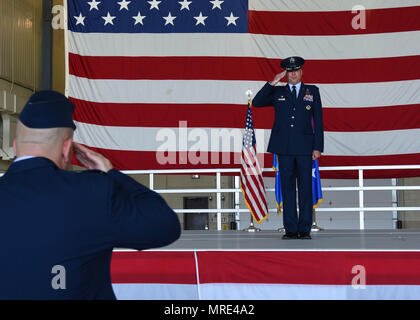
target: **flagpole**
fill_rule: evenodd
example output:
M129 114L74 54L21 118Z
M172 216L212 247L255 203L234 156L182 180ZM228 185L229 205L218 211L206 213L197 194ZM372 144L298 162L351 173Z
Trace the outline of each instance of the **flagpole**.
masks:
M281 227L276 230L279 232L285 232L285 228L283 227Z
M313 223L311 229L311 231L320 231L324 230L323 228L319 227L316 223L316 215L315 208L313 208Z
M254 225L253 217L251 213L250 216L250 226L248 228L244 229L243 230L243 231L252 232L258 232L262 230L260 228L256 228Z

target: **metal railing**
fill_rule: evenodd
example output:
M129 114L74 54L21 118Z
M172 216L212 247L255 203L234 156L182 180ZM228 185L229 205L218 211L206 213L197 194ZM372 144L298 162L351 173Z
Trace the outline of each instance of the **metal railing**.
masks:
M178 213L217 213L217 230L222 230L222 213L234 213L249 212L249 209L239 209L239 201L241 192L239 178L240 168L233 169L190 169L168 170L136 170L122 171L123 173L133 175L149 175L149 188L161 194L210 193L216 193L216 209L173 209ZM368 170L399 170L420 169L420 165L392 165L388 166L348 166L326 167L319 167L319 171L358 171L358 186L354 187L323 187L322 191L358 191L359 195L359 207L317 208L316 212L359 212L359 230L365 230L365 212L380 211L391 211L395 213L399 211L420 211L420 207L401 207L397 206L396 191L411 190L420 190L420 186L397 186L395 180L392 186L364 186L364 172ZM154 176L157 174L185 174L190 175L199 174L209 174L214 173L216 176L216 187L203 189L156 189L154 186ZM388 190L393 191L392 207L366 207L364 204L364 191L385 191ZM235 188L222 188L221 177L222 173L237 174L235 177ZM222 208L222 193L235 193L234 208ZM266 192L274 192L275 188L266 188ZM264 172L273 172L272 168L263 169ZM271 208L269 212L277 213L277 208ZM0 173L0 177L4 174Z
M234 213L249 212L249 209L239 209L239 200L241 192L239 179L239 175L235 177L235 188L221 188L221 176L223 173L236 174L240 174L240 168L233 169L201 169L157 170L139 170L121 171L124 173L132 175L149 175L149 188L159 193L164 194L206 193L216 193L216 209L173 209L178 213L217 213L217 230L222 230L222 213ZM364 186L364 172L370 170L399 170L420 169L420 165L389 165L387 166L347 166L325 167L318 167L322 171L358 171L358 186L354 187L323 187L322 191L358 191L359 195L359 207L319 208L316 209L317 212L359 212L359 230L365 230L365 212L380 211L391 211L395 213L399 211L420 211L420 207L397 207L396 191L407 190L420 190L420 186L396 186L396 179L393 179L393 186ZM154 175L159 174L185 174L190 175L199 174L209 174L214 173L216 176L216 187L203 189L158 189L154 188ZM392 200L393 206L389 207L366 207L364 204L364 191L383 191L388 190L393 191ZM235 193L235 199L234 208L222 208L222 193ZM275 188L266 188L266 192L274 192ZM265 168L264 172L272 172L273 168ZM277 213L277 208L271 208L269 212Z

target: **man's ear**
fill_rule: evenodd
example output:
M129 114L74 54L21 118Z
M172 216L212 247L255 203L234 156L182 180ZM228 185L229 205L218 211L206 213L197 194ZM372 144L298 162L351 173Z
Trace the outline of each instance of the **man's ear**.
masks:
M72 153L72 148L73 140L72 138L68 138L63 142L62 149L62 153L63 159L65 163L69 163L71 161Z

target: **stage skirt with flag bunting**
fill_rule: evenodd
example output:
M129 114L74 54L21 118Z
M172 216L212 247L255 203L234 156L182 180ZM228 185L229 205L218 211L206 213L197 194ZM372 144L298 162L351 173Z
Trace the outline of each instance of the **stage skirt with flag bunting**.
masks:
M378 299L391 300L420 300L420 252L391 250L387 251L328 250L302 251L266 251L260 249L240 251L162 251L114 252L111 267L111 277L115 293L118 299L199 300L283 300L324 300L328 299L335 300L374 300ZM247 319L246 315L241 317L229 316L224 319Z
M245 202L251 213L254 219L258 223L260 223L268 217L268 209L266 201L266 195L265 188L262 176L262 171L258 159L256 149L256 142L252 116L251 102L249 99L248 103L248 107L245 130L243 135L242 154L241 163L242 161L241 174L241 188Z
M314 160L312 168L312 190L313 208L315 209L319 203L323 201L323 198L320 178L318 160ZM280 173L278 161L278 155L273 154L273 169L275 172L275 191L276 203L278 214L280 214L282 209L283 200L282 199Z

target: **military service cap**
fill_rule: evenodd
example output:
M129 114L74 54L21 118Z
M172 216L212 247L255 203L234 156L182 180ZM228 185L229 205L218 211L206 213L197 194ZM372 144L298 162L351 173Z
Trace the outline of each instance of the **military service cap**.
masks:
M302 67L304 63L304 59L302 57L296 56L292 56L294 57L289 57L282 60L281 65L281 67L287 71L296 71L302 68Z
M69 99L60 93L48 90L44 90L33 94L29 99L19 117L19 120L26 126L30 128L37 129L67 127L77 129L72 118L72 114L74 110L74 105Z

